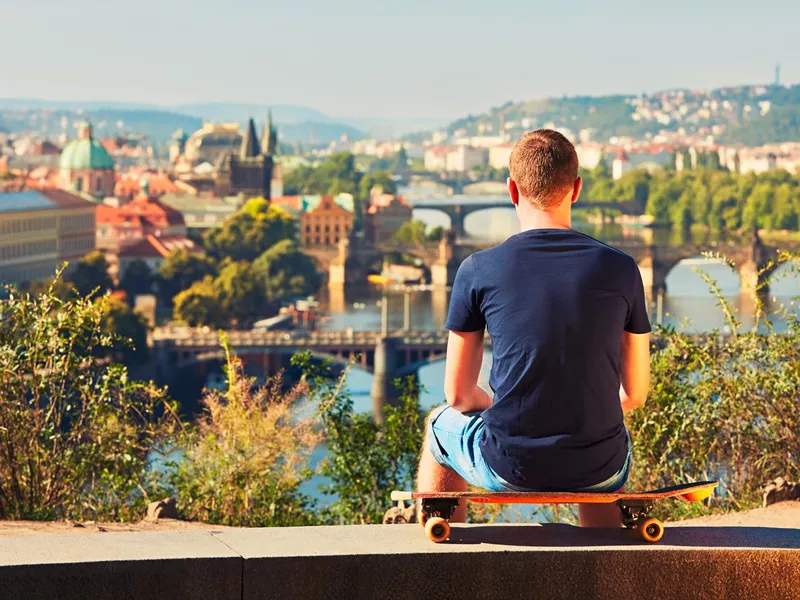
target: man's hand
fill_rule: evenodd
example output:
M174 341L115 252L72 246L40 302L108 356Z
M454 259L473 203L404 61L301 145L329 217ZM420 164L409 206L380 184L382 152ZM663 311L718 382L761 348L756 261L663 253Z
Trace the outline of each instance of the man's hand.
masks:
M647 398L650 375L650 355L649 346L650 334L635 334L623 331L621 346L620 400L623 412L627 412L643 405Z
M492 406L492 398L477 385L483 358L483 349L484 329L473 332L459 332L451 331L449 335L446 359L446 369L444 389L447 403L456 410L463 412L482 411Z

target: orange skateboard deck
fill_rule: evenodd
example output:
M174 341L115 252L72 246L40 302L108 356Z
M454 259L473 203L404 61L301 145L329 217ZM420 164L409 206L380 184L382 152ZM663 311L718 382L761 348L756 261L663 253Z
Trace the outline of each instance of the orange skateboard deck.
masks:
M714 481L705 481L678 485L639 493L617 492L611 493L559 492L424 492L393 491L390 498L394 501L421 500L421 522L429 539L437 543L445 541L450 533L449 519L461 500L479 503L516 504L607 504L616 503L620 510L623 524L626 528L637 530L645 541L657 542L663 537L664 526L658 519L648 516L655 501L668 498L678 498L686 501L699 502L709 497L718 484Z

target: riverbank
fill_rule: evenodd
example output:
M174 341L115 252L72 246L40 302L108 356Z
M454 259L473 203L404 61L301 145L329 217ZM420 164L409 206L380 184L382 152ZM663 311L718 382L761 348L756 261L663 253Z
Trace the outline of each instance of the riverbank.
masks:
M0 537L12 537L45 534L78 534L194 530L199 531L229 529L225 526L207 524L200 522L190 522L171 519L160 519L156 521L144 520L137 523L105 523L87 522L78 524L72 522L0 521ZM734 512L672 522L670 527L753 527L800 528L800 501L785 501L762 508L738 512Z

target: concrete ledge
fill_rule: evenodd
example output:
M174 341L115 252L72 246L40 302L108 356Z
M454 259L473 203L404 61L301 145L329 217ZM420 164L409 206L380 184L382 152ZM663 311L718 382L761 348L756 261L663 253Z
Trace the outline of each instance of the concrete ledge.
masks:
M232 529L210 532L131 533L84 535L44 535L0 540L0 598L120 599L125 598L240 598L244 599L343 598L615 598L796 598L800 593L800 530L765 527L668 527L662 544L642 544L634 534L621 530L584 530L564 525L455 525L449 542L437 545L428 542L419 524L378 526L251 529Z
M171 598L189 598L201 600L240 600L242 591L242 557L207 532L181 532L41 535L0 539L0 599L133 600Z

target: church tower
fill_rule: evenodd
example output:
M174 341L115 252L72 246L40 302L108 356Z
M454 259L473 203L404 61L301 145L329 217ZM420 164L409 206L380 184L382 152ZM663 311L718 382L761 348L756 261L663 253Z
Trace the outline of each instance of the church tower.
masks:
M230 151L223 155L218 162L218 167L216 191L218 195L241 195L245 199L256 197L271 198L271 185L273 165L272 151L277 138L268 116L268 118L262 138L266 143L259 143L254 121L251 117L248 122L247 128L240 147L236 152Z

